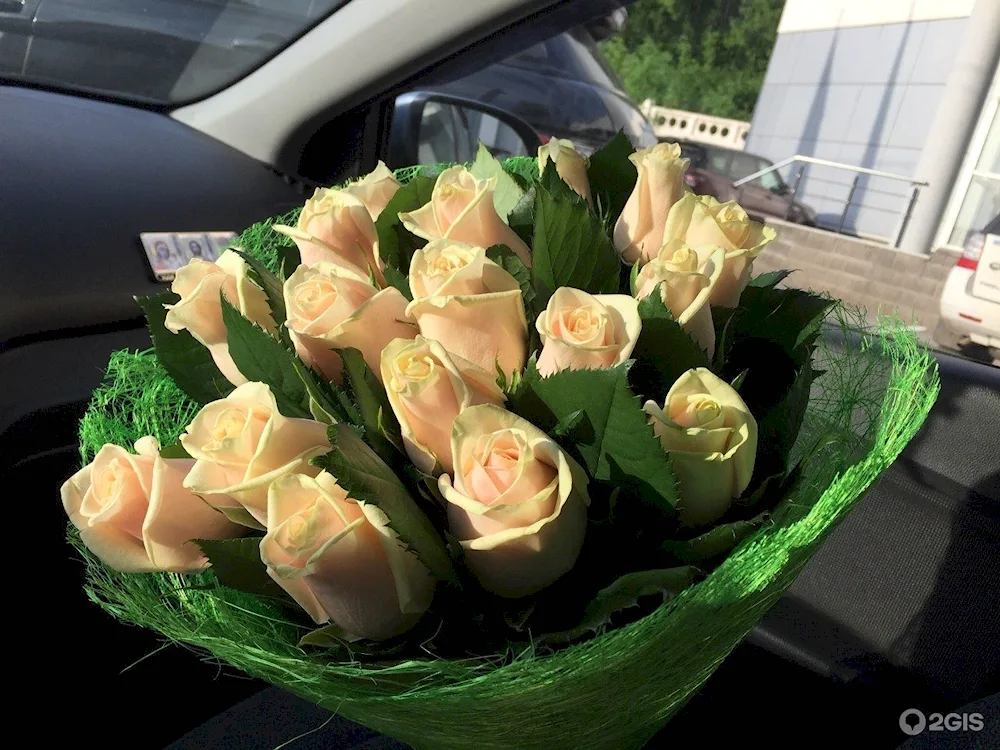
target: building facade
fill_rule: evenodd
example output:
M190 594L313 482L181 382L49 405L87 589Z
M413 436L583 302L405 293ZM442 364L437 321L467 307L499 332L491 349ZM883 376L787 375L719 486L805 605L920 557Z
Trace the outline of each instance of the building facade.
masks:
M914 212L904 234L903 249L924 254L942 245L962 246L967 233L979 229L1000 210L1000 126L997 115L998 90L997 59L1000 54L1000 0L787 0L778 30L778 36L751 125L745 149L777 161L799 154L927 182L914 203ZM898 234L912 191L908 181L861 175L844 216L845 205L855 172L809 165L800 184L799 198L817 211L819 224L836 227L844 217L844 228L865 237L891 240ZM790 182L795 166L783 170Z

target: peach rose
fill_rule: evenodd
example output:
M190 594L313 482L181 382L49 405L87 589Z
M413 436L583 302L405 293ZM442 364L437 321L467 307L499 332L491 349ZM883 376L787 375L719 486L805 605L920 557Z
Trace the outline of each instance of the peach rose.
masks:
M310 267L301 264L284 284L283 289L287 317L286 322L299 357L330 381L341 382L343 366L341 358L333 349L354 347L360 351L369 367L377 374L380 370L381 351L388 342L395 338L412 338L418 333L415 324L406 320L407 301L394 286L379 291L365 279L332 264L322 262Z
M680 502L677 508L681 522L687 525L702 525L719 519L748 486L752 477L757 451L757 424L745 403L731 386L705 368L697 368L682 375L669 390L662 410L654 401L647 401L643 407L664 450L669 453L681 492Z
M497 213L493 201L497 178L493 177L485 180L476 179L465 167L458 165L445 170L437 178L430 202L418 210L398 215L405 227L416 236L429 240L445 238L485 248L498 244L507 245L529 268L531 263L530 251L528 247L513 230L508 227Z
M383 210L401 186L393 174L381 160L375 168L376 169L359 180L348 184L343 190L359 199L366 207L373 221L377 220Z
M453 476L443 473L438 484L448 504L449 527L460 541L469 567L486 589L507 598L523 597L547 587L572 568L582 547L587 521L586 474L548 435L518 416L492 404L468 407L454 421L452 436Z
M611 367L626 361L634 348L641 330L637 301L625 295L592 295L577 289L563 287L556 290L550 299L546 309L537 317L536 326L543 345L537 366L539 372L543 377L565 369L601 369Z
M452 422L460 412L471 405L487 403L502 404L505 397L497 385L494 375L448 352L438 342L418 336L414 340L396 339L389 343L382 352L381 373L391 407L400 424L405 448L413 463L424 472L431 472L438 461L447 473L452 470L451 443Z
M207 347L221 373L235 386L248 382L237 368L229 353L220 297L222 295L248 319L268 331L273 332L276 327L265 293L248 277L248 265L237 253L226 249L214 263L195 258L178 270L170 289L181 297L177 303L165 306L167 310L164 325L172 334L187 329L194 338Z
M576 151L572 141L564 139L553 138L538 149L539 174L544 173L545 166L550 160L554 163L558 174L566 184L587 201L588 205L593 205L590 186L587 171L589 164L588 159Z
M694 249L675 238L662 247L656 259L643 266L636 277L636 298L642 299L658 289L663 303L671 312L676 322L711 356L715 348L715 330L709 302L712 293L723 271L725 253L720 247L706 246Z
M136 456L118 446L106 444L92 461L61 486L63 507L88 549L111 568L125 572L173 571L182 572L203 569L209 562L191 539L223 539L241 536L246 529L231 522L182 485L184 477L193 465L193 460L160 458L158 441L151 437L144 437L135 443Z
M765 246L777 237L774 229L749 219L745 211L734 201L722 203L710 196L696 195L692 193L685 196L672 207L666 219L663 236L664 243L677 238L692 247L717 246L725 250L725 261L722 273L710 296L710 304L716 306L735 307L743 290L749 282L753 261Z
M425 567L389 527L389 520L378 507L353 500L331 475L323 471L314 478L299 474L285 475L271 484L268 493L268 529L260 544L261 556L269 574L319 625L331 620L351 636L380 640L399 634L416 624L431 602L436 584Z
M333 263L367 279L371 271L380 283L384 282L379 257L377 232L369 210L359 197L343 189L318 188L311 199L307 200L300 214L296 227L274 224L273 230L292 238L299 249L301 263L309 267L320 262Z
M267 384L252 382L238 387L225 398L209 403L199 411L180 439L181 444L196 461L184 481L184 485L216 507L234 507L241 504L259 523L266 524L267 486L276 479L289 473L304 473L314 476L320 470L311 466L309 461L331 450L326 425L309 419L287 418L278 412L273 394Z
M445 349L491 373L496 371L497 362L507 375L523 367L527 354L527 324L523 301L517 280L497 264L485 257L485 249L457 243L432 243L422 251L417 251L412 258L409 277L414 299L406 308L406 315L415 320L423 337L441 342ZM419 296L428 291L431 296Z
M637 181L615 226L613 236L614 243L625 262L631 264L651 260L663 244L664 228L668 212L675 203L689 192L683 178L690 161L681 157L681 147L675 143L661 143L656 146L635 152L629 158L636 166L638 174Z

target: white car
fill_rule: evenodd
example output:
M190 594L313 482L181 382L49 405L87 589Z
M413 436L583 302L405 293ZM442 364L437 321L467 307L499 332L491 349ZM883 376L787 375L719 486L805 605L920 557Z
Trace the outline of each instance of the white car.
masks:
M1000 358L1000 216L993 219L982 232L972 233L966 241L963 254L950 272L941 295L940 305L941 323L959 338L959 343L971 343L991 348L994 359Z

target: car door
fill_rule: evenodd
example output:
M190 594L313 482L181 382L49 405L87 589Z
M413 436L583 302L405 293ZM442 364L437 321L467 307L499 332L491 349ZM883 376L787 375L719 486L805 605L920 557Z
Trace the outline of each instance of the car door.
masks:
M741 196L739 200L748 213L758 216L769 216L784 218L788 201L777 192L783 183L772 172L740 187ZM730 163L730 176L734 182L767 168L772 164L766 160L749 154L735 152Z

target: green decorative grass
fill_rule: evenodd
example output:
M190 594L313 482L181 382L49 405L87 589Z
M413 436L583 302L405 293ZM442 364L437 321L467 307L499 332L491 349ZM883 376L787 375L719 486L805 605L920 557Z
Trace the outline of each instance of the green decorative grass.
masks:
M935 399L939 388L934 361L913 335L889 320L876 330L862 330L859 316L838 308L839 324L816 353L816 367L826 373L814 383L809 409L793 455L803 460L805 480L774 510L773 522L746 539L709 576L642 619L579 644L540 657L533 650L478 659L444 660L433 656L396 663L331 662L325 652L295 645L307 628L286 619L281 605L219 587L210 571L193 576L120 574L106 568L70 535L86 563L88 596L118 619L146 627L370 727L426 750L519 748L531 750L639 747L681 708L789 586L826 535L917 432ZM198 408L174 386L151 352L117 352L109 363L107 383L98 390L80 429L81 457L86 463L105 442L127 445L147 433L172 444ZM276 247L286 242L264 223L243 232L238 244L270 266L277 264Z

